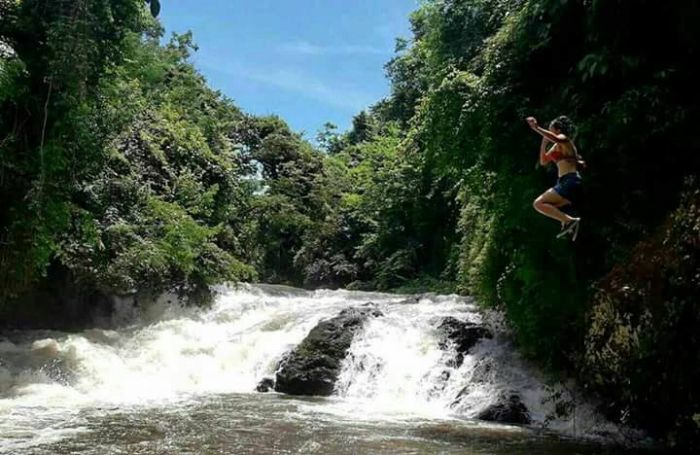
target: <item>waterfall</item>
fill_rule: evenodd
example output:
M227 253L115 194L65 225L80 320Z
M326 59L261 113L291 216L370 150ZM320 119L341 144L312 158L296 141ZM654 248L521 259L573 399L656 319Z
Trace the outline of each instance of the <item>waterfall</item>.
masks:
M610 430L586 403L577 403L575 415L552 418L555 404L546 400L551 393L540 374L521 359L502 336L483 340L472 349L459 367L448 367L451 349L441 349L437 325L447 316L482 324L482 314L469 298L454 296L423 296L418 303L401 303L407 296L347 291L306 291L278 286L242 285L235 288L221 288L213 305L205 309L180 306L165 295L156 305L138 311L124 304L115 315L123 324L112 329L92 329L73 334L42 331L8 333L0 337L0 435L34 434L35 440L46 435L45 429L72 416L79 420L80 409L109 409L168 404L214 394L252 394L261 378L273 376L281 358L301 341L320 320L337 315L342 309L370 301L376 303L385 316L370 319L355 336L332 397L304 404L315 413L354 419L471 419L503 393L516 392L527 407L536 426L546 423L555 430L576 435Z

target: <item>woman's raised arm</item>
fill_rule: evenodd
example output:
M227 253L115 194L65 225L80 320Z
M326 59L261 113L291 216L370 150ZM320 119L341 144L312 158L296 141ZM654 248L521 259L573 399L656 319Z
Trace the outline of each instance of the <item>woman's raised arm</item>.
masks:
M533 117L528 117L526 120L531 128L531 129L545 138L549 141L555 143L565 143L569 141L569 140L565 135L561 134L557 135L546 129L539 127L537 120Z

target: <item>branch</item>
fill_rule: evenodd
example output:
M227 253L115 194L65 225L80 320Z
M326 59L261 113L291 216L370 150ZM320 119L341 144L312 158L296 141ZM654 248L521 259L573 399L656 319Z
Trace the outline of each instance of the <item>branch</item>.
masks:
M40 146L40 192L43 188L45 179L44 150L44 145L47 125L49 110L49 105L50 99L52 92L53 82L50 78L49 85L46 100L44 106L44 115L41 135Z

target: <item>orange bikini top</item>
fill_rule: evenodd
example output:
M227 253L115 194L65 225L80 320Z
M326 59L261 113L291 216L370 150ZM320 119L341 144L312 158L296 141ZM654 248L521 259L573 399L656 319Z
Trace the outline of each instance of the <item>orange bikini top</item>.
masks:
M547 161L552 161L556 163L561 161L565 161L578 162L577 155L571 156L566 155L557 148L556 148L546 154Z

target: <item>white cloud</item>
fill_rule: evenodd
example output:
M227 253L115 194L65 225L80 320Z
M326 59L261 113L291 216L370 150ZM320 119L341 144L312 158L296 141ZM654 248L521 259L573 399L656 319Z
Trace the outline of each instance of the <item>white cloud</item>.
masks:
M379 48L379 47L363 45L340 45L322 46L310 43L306 41L298 41L290 43L286 43L280 46L278 50L283 53L289 54L306 55L366 55L370 54L375 55L384 55L391 54L390 50Z
M364 109L377 100L379 96L337 83L329 84L296 68L266 69L241 65L200 60L200 65L238 77L299 94L305 97L355 113L360 110Z
M349 87L331 86L300 71L291 69L282 69L265 72L251 71L240 74L250 79L276 87L301 94L309 98L331 105L353 111L358 111L368 106L376 98Z

